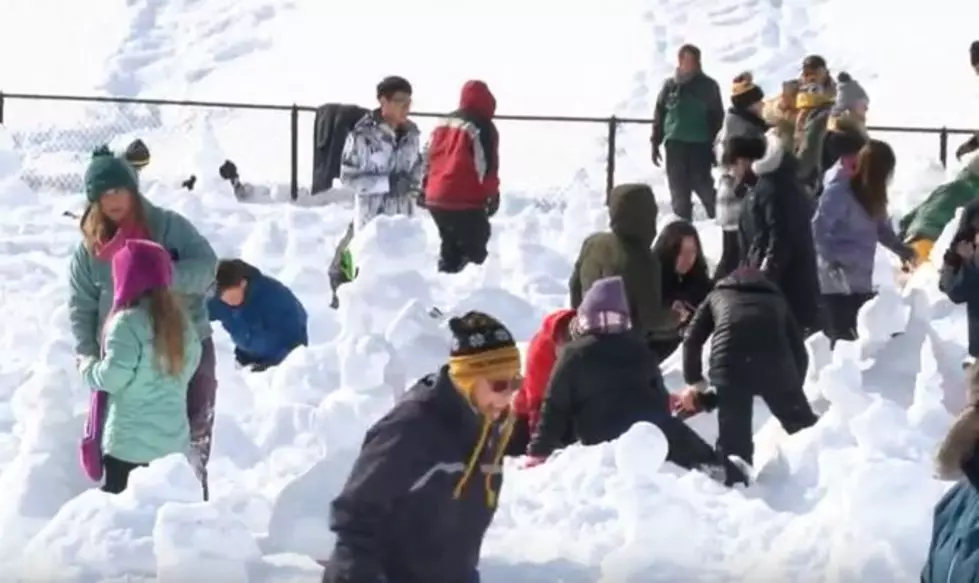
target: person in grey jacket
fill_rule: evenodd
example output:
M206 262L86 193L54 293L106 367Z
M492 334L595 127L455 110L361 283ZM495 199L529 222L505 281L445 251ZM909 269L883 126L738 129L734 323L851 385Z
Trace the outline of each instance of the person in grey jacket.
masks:
M714 280L718 281L735 270L739 263L741 254L738 233L738 228L741 204L749 187L748 182L738 179L732 170L735 158L730 146L732 138L741 138L763 140L768 125L761 115L764 104L764 94L761 88L754 83L751 72L743 72L734 78L732 87L731 100L732 107L727 111L722 132L722 164L724 172L718 182L717 215L716 220L722 231L722 255L714 273Z
M877 243L881 244L907 262L913 262L915 255L913 249L903 243L893 230L887 215L887 182L896 165L895 153L885 141L872 140L858 152L853 171L846 164L838 163L826 173L823 192L812 220L813 235L816 248L820 290L826 312L825 332L833 344L839 340L855 340L857 317L860 307L874 296L873 275Z

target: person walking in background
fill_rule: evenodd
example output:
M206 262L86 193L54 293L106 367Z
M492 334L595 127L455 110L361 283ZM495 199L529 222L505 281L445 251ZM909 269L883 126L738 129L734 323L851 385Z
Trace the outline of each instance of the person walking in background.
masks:
M662 268L661 285L663 303L677 315L679 325L672 337L663 336L651 343L655 352L665 358L672 354L680 344L684 329L697 307L706 297L712 286L710 275L697 230L691 223L681 220L676 220L666 225L653 246L653 252L657 257Z
M806 335L819 328L819 295L815 252L810 225L813 205L798 178L796 158L784 149L783 144L776 130L770 130L763 141L746 140L731 146L738 150L732 154L741 172L748 172L742 168L747 164L758 180L744 201L739 224L740 246L743 256L742 265L759 268L783 293L797 322ZM761 158L750 161L760 153L764 153Z
M608 205L610 230L591 234L583 242L569 281L571 308L577 309L591 285L600 279L612 276L623 277L633 327L639 330L653 349L656 341L675 338L680 321L680 316L662 301L662 267L651 246L656 236L656 224L658 209L652 189L647 184L624 184L615 187L609 194ZM669 355L657 354L660 359Z
M816 424L817 419L804 394L803 387L808 365L808 358L802 334L781 292L760 270L743 266L719 282L694 314L683 344L683 376L687 387L681 394L682 408L690 413L699 410L704 402L715 402L718 413L718 433L717 450L723 455L734 456L749 466L753 465L754 452L752 422L754 396L760 396L789 435ZM715 390L710 393L702 370L703 348L708 338L712 336L707 377Z
M956 211L979 199L979 154L970 159L954 180L944 183L931 192L924 201L901 218L899 225L901 239L915 250L917 263L921 263L929 260L934 244L948 223L954 218Z
M113 256L130 240L144 239L156 242L168 250L174 266L172 289L187 312L201 343L201 359L190 381L186 402L186 413L190 419L192 455L208 497L206 467L210 452L217 384L215 355L205 297L213 285L217 258L209 243L186 218L173 211L155 206L140 194L137 174L125 160L114 155L108 147L102 146L95 151L85 174L87 205L80 222L82 239L71 257L69 268L69 315L76 354L80 357L98 358L100 354L100 331L113 305L113 281L110 266Z
M744 72L735 77L732 88L731 101L732 106L726 114L722 136L722 165L724 171L719 181L717 208L717 221L722 230L722 256L715 270L715 279L721 279L735 269L739 264L741 254L738 235L738 225L742 202L750 185L748 181L740 180L731 173L728 153L724 151L723 145L733 138L747 138L762 139L770 124L760 116L763 105L764 93L753 81L753 77L750 72Z
M437 226L441 240L438 270L445 273L457 273L470 263L480 265L485 261L491 232L489 218L495 214L499 206L499 135L493 120L496 108L496 100L484 81L467 81L462 89L458 109L433 129L426 151L423 202Z
M702 71L701 50L695 46L687 44L681 47L678 53L678 64L675 74L666 80L656 99L652 138L652 161L657 168L661 162L660 148L665 142L667 179L669 184L673 212L681 219L692 220L692 192L696 192L709 218L715 218L716 196L712 168L715 164L713 145L724 121L724 109L718 84Z
M394 408L368 430L361 451L341 492L332 504L330 526L337 540L322 579L323 583L381 582L418 583L479 581L478 565L483 538L494 517L503 480L502 460L514 428L508 405L516 390L521 358L511 333L498 320L479 312L469 312L447 322L453 338L450 360L440 371L417 382Z
M896 159L893 151L887 143L877 140L872 140L858 153L853 171L839 163L828 171L825 178L825 187L812 220L812 230L817 252L819 271L819 285L827 317L824 330L833 345L837 340L856 340L857 317L860 307L874 296L873 277L876 250L878 242L908 263L915 260L914 250L901 242L891 226L887 213L888 197L888 183L896 166Z
M801 85L796 104L798 112L795 126L796 132L794 139L798 175L811 197L818 196L822 181L822 176L825 169L821 167L825 137L831 110L836 102L837 88L829 72L825 59L817 55L810 55L803 61Z
M307 313L302 304L289 288L274 278L262 273L259 269L240 259L226 259L219 261L216 273L216 293L207 301L211 321L219 321L230 336L235 345L234 353L237 365L254 372L259 372L280 364L296 347L308 345Z
M103 357L83 356L78 363L83 380L93 389L108 394L108 408L102 442L104 477L102 491L117 494L127 489L129 475L135 468L148 465L151 461L176 453L190 453L190 427L186 413L188 384L201 359L201 341L171 288L174 279L172 262L166 249L151 241L131 239L124 242L111 259L112 290L112 310L105 323Z

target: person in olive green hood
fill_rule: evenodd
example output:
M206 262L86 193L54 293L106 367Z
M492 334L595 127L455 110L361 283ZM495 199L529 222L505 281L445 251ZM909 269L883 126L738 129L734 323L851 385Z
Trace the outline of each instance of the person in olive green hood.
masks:
M209 243L186 218L175 212L155 206L140 195L137 173L124 158L115 156L108 147L102 146L95 151L85 175L86 195L89 203L80 220L82 239L71 257L69 269L69 316L78 358L99 358L101 330L113 304L112 257L130 240L144 239L154 241L168 250L174 265L172 288L180 299L202 344L201 359L188 387L187 408L191 429L192 452L207 496L205 467L209 456L216 385L215 356L205 298L214 283L217 257Z
M679 218L689 221L693 218L691 193L695 192L703 205L709 218L715 218L716 191L711 171L716 162L713 148L716 138L722 127L725 113L719 87L715 80L703 73L701 66L701 51L693 45L684 45L678 52L678 66L674 75L666 80L657 98L654 115L652 140L652 161L657 168L661 162L660 147L665 141L666 157L666 169L673 211Z
M901 219L899 225L901 239L915 250L918 262L928 261L935 242L939 237L947 224L952 221L958 208L964 207L974 200L979 199L979 154L970 160L955 179L939 186L921 203Z
M611 232L603 231L588 236L583 243L569 282L571 307L577 309L592 283L604 278L618 276L623 278L634 327L640 330L652 348L658 341L674 338L681 321L679 314L671 310L662 299L662 266L650 247L656 235L657 204L652 189L646 184L623 184L614 188L609 195L608 204ZM657 355L663 359L669 355Z

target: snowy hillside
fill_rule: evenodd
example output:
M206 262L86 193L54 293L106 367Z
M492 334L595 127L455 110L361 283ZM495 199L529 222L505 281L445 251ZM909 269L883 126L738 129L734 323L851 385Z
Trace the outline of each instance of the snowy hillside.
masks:
M35 581L183 581L196 578L256 583L318 580L317 560L329 553L328 504L341 485L366 428L386 410L404 385L441 362L447 334L425 312L433 304L451 312L480 307L500 317L522 341L528 341L544 314L566 303L568 273L584 235L607 224L600 190L604 185L604 126L505 122L501 128L503 196L486 265L452 277L435 274L436 232L427 217L379 219L356 241L363 276L342 290L342 311L328 309L326 263L348 217L346 209L236 204L222 185L207 181L194 193L173 189L174 180L195 172L207 177L228 156L254 179L278 182L288 156L286 116L259 112L163 110L126 116L124 131L143 136L154 151L146 196L191 218L220 255L243 257L292 286L310 311L310 345L270 372L248 375L234 369L229 338L216 331L220 383L210 503L202 504L192 469L176 457L137 471L127 493L114 498L93 490L79 470L77 448L88 391L77 378L67 318L67 258L79 239L76 222L60 215L83 200L29 189L19 178L26 171L57 174L61 157L91 135L118 135L121 113L96 107L11 101L0 139L0 303L7 311L0 335L0 471L0 571ZM483 77L495 91L501 113L651 116L653 98L683 41L701 45L707 69L723 86L742 69L752 69L768 92L795 73L803 54L817 52L860 79L870 93L872 124L972 126L979 84L964 57L978 9L947 0L896 10L881 0L706 0L622 0L573 6L556 0L472 2L357 3L314 0L103 0L83 4L56 0L5 0L0 24L0 90L315 104L327 101L371 102L378 78L395 72L413 81L416 110L453 109L463 80ZM817 426L785 440L758 409L761 479L749 489L725 490L702 475L682 473L650 455L657 443L637 430L608 445L571 448L544 466L527 470L509 467L500 507L483 550L483 583L602 583L674 581L901 582L916 580L927 549L932 506L948 485L932 479L930 457L962 399L965 313L937 294L934 271L924 267L904 292L895 291L888 257L879 256L880 296L863 310L861 343L830 355L824 338L810 340L813 370L806 392L828 410ZM936 137L895 137L899 166L895 211L904 209L942 179ZM665 195L664 176L649 167L648 126L625 129L620 143L619 180L646 180ZM704 223L701 234L715 261L720 247L717 228ZM667 363L670 387L681 386L676 359ZM694 424L710 438L717 423L705 417ZM545 209L538 200L558 196L568 204Z

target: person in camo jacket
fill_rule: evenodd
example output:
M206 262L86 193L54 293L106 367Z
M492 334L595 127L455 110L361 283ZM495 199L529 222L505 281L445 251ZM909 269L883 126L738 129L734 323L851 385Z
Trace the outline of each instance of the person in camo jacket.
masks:
M713 146L724 120L724 109L718 84L702 70L700 49L690 44L681 47L678 54L678 65L675 74L666 80L656 99L652 138L652 161L657 168L661 162L660 146L665 143L666 157L666 169L674 214L685 220L692 220L692 192L696 192L709 218L715 218L716 193L712 172L715 161Z
M817 196L821 190L824 168L822 168L824 142L832 109L836 102L837 88L824 59L817 55L811 55L804 60L802 68L802 85L795 104L798 110L795 128L795 153L798 160L798 175L811 197Z
M187 412L191 429L191 454L203 485L205 500L208 496L206 467L210 454L217 383L215 353L205 300L214 283L217 257L210 244L184 216L152 204L140 194L137 173L127 161L114 155L106 145L95 150L85 175L86 194L88 205L80 220L81 240L71 258L69 268L69 315L77 358L100 358L100 332L113 305L112 259L128 240L144 239L156 242L168 251L174 264L172 287L187 312L201 342L201 359L188 385Z

